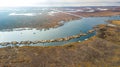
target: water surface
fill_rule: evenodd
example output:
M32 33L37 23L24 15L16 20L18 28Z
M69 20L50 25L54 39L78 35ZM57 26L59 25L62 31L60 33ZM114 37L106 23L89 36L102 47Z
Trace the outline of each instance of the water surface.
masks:
M51 28L48 30L43 30L45 29L40 30L34 29L30 29L28 28L24 30L20 30L6 31L2 31L1 29L0 34L0 42L4 42L19 41L17 42L22 41L29 41L44 40L48 40L52 39L61 38L74 35L78 34L82 31L83 33L87 33L87 31L92 29L95 25L102 24L106 24L106 21L109 20L119 20L120 18L120 16L111 16L109 17L89 17L85 18L85 17L81 19L77 20L70 21L65 23L63 26L56 28ZM29 46L51 46L55 45L54 46L66 44L71 42L82 41L96 34L94 33L90 34L86 36L83 36L79 38L70 40L71 41L60 42L48 43L32 44Z

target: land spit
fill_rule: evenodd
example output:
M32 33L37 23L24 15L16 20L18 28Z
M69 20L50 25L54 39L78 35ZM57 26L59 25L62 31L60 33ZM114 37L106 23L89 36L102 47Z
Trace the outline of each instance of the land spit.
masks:
M87 34L83 33L77 34L78 35L69 36L64 38L60 38L48 40L44 40L32 41L23 41L17 42L19 41L6 42L1 42L0 45L2 46L6 46L12 44L12 45L23 44L29 44L27 45L32 44L45 43L57 42L68 41L72 39L78 38L82 36L87 36L85 35L95 32L93 30L89 30Z
M32 44L45 43L57 42L68 41L72 39L78 38L82 36L85 36L94 32L96 30L89 30L87 34L83 33L82 33L75 35L62 38L52 39L48 40L44 40L32 41L23 41L17 42L19 41L6 42L1 42L0 45L2 46L6 46L12 44L13 45L22 44L26 44L27 45Z

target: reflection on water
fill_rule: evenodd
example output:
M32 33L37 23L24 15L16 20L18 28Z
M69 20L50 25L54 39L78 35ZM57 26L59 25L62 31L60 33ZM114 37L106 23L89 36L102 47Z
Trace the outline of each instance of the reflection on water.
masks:
M48 40L52 39L61 38L74 35L79 34L81 30L83 33L87 33L87 31L92 29L92 27L94 27L96 25L101 24L105 24L107 20L116 20L120 19L120 17L118 16L112 16L110 17L92 17L84 18L77 20L71 21L67 23L66 22L63 26L56 28L51 28L48 30L43 30L45 29L40 30L27 28L25 29L21 28L19 29L15 29L12 31L0 31L0 42L4 42L19 41L17 42L22 41L26 41L30 40L28 41L44 40ZM70 41L61 42L47 43L33 44L35 45L31 44L31 46L52 46L54 45L55 46L64 44L72 42L81 41L86 39L96 34L94 33L92 34L90 34L86 36L83 36L79 38L70 40Z

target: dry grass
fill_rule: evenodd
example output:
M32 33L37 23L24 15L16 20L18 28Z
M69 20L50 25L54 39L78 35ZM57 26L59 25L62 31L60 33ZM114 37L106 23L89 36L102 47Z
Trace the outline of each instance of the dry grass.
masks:
M110 23L117 25L120 25L120 20L114 20Z
M90 39L79 43L80 42L71 43L64 46L60 46L46 47L13 47L1 48L0 51L0 67L119 67L120 65L120 35L120 30L118 33L119 27L108 27L104 25L102 25L98 31L99 34L91 38Z
M89 16L93 17L97 17L104 16L102 17L107 16L111 16L120 15L120 12L107 11L104 11L100 12L90 12L92 13L88 12L88 13L79 12L73 13L79 15L86 17L91 17Z

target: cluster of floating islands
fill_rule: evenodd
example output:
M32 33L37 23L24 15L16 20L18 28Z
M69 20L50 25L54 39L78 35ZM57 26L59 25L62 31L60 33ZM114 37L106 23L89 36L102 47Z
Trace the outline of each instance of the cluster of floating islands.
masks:
M90 30L86 33L88 34L82 33L75 35L62 38L54 39L49 40L45 40L31 41L22 41L18 42L16 41L8 42L4 42L0 43L1 46L6 46L12 44L12 45L23 44L28 44L26 45L32 44L45 43L57 42L68 41L72 39L78 38L82 36L86 36L86 35L94 32L96 30Z

